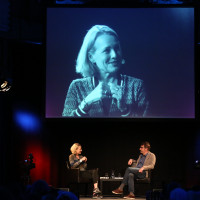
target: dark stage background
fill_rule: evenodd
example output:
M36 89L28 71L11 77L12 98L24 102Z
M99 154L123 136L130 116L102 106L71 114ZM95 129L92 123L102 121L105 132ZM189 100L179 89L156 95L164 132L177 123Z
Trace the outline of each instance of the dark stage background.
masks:
M10 91L0 93L0 159L1 164L0 173L0 184L7 184L11 182L20 180L21 170L20 165L31 152L34 156L33 160L36 166L31 172L31 181L42 179L46 181L51 185L55 187L64 187L65 179L65 160L69 155L71 145L75 142L81 143L83 148L83 155L88 156L88 164L89 168L99 167L101 177L107 172L115 171L116 175L119 173L123 174L129 158L137 158L139 154L139 146L142 140L147 140L151 143L152 147L151 151L156 154L157 158L154 177L155 181L155 188L161 188L164 184L174 181L179 182L184 188L190 188L196 185L200 185L200 169L195 168L195 161L200 159L200 145L199 100L199 71L197 67L196 80L196 90L198 90L196 97L196 107L197 119L139 119L135 120L93 119L89 120L83 119L45 119L45 112L45 33L44 25L45 23L45 4L33 3L31 0L29 5L22 4L15 7L13 21L14 25L10 31L6 32L1 32L0 45L1 43L1 68L4 76L12 78L12 87ZM28 127L23 127L17 117L19 115L31 117L30 123L26 121ZM32 11L33 8L40 10L39 15ZM25 8L24 13L18 11ZM199 60L197 60L197 65L199 68ZM200 42L198 33L198 43ZM197 20L199 23L199 15Z

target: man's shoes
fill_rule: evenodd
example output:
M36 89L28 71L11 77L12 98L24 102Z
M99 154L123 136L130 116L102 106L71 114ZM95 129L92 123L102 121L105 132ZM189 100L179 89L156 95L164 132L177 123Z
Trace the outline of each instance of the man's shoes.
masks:
M118 187L117 189L112 191L113 194L123 194L123 190L120 190Z
M126 199L135 199L135 195L130 194L126 196L123 197Z

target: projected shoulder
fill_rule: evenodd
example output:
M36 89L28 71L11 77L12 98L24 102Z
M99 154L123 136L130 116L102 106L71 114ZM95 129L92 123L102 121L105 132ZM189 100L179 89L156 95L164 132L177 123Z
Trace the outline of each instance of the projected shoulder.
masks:
M85 77L87 78L82 78L73 80L71 84L74 85L78 86L79 85L84 85L90 82L91 82L91 77Z
M71 82L74 84L78 84L86 82L89 82L91 79L91 77L85 77L87 78L82 78L76 79Z
M130 83L141 84L143 83L143 80L135 77L124 75L123 76L125 81Z

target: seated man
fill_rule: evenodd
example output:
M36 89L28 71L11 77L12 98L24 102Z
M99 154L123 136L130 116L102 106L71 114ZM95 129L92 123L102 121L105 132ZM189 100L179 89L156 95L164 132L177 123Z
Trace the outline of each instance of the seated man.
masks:
M151 152L150 151L150 143L146 141L144 142L142 142L140 148L140 153L141 153L136 163L136 166L134 167L130 165L132 165L134 161L135 160L131 159L128 161L128 165L129 165L132 167L128 167L125 172L125 174L123 180L121 184L117 189L112 191L112 193L117 194L123 194L123 189L125 185L128 185L129 194L126 196L124 196L124 198L131 199L135 199L134 190L134 179L142 179L146 177L146 172L145 170L153 169L155 165L156 160L156 156Z

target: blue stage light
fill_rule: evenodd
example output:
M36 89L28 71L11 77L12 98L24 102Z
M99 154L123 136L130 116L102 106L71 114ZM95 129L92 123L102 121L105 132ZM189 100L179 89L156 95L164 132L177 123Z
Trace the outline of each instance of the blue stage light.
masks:
M20 128L26 132L32 132L36 133L40 130L41 126L40 120L39 119L35 114L28 111L16 111L14 117L15 122Z

